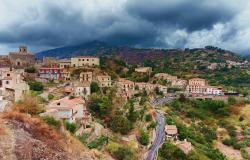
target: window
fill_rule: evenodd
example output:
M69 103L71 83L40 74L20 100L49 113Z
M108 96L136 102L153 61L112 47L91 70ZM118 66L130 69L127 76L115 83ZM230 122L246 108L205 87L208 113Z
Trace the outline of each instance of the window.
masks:
M10 75L8 72L7 76L9 77Z
M60 102L56 104L59 105L60 105L60 103Z
M9 81L6 81L6 84L9 84Z
M89 59L86 60L89 61Z

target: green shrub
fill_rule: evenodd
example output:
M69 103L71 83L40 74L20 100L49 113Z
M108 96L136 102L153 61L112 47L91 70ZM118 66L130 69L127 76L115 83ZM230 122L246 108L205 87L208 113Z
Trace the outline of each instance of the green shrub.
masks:
M90 89L91 87L91 93L98 92L100 89L97 83L95 82L91 82Z
M113 153L115 157L119 160L131 160L133 157L133 153L129 148L125 147L120 147Z
M152 115L151 114L147 114L145 117L145 121L147 122L152 121Z
M152 129L156 128L157 124L157 122L153 122L155 121L151 122L147 127L147 129L153 128Z
M100 146L105 145L103 144L108 143L108 137L103 135L99 137L94 140L87 145L89 147L87 148L93 149L94 148L98 148Z
M115 115L117 116L113 117L109 124L110 127L112 131L121 133L122 134L127 134L132 128L132 124L126 117L119 115Z
M31 90L36 91L43 91L44 87L44 85L40 82L35 81L31 81L27 84L29 84Z
M78 139L84 144L86 144L87 140L88 139L90 135L88 134L83 134L82 136L78 136Z
M65 120L64 124L67 130L71 132L72 134L75 133L76 129L76 124L72 122L66 121Z
M49 94L48 97L49 101L50 100L54 99L54 95L53 94Z
M233 105L236 104L237 101L236 101L235 97L230 96L229 98L228 96L228 103L229 105Z
M250 159L250 152L249 154L246 150L242 149L241 152L242 157L245 159Z
M165 142L159 150L159 157L163 159L172 160L183 160L187 159L187 158L184 152L178 148L169 141Z
M61 125L61 121L59 120L57 120L53 117L49 116L45 116L41 118L48 124L56 127L60 127Z
M142 129L140 132L140 136L139 141L142 145L148 145L150 140L149 133L145 130Z

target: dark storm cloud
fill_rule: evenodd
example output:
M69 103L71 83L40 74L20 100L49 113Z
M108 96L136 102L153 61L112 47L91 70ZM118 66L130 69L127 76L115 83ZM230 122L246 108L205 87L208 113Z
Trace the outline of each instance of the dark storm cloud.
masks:
M140 18L149 20L150 22L155 23L160 26L163 24L167 24L169 25L187 29L189 31L199 30L204 28L208 29L212 27L215 23L222 22L220 23L226 22L232 19L235 15L235 11L225 3L223 7L219 5L213 6L205 4L210 1L204 0L205 1L197 0L190 1L186 0L175 0L177 1L160 0L162 3L157 3L153 0L138 0L136 1L129 1L127 5L128 11L134 15Z
M240 8L235 6L232 0L219 0L213 3L208 0L127 0L117 2L112 0L102 1L97 0L93 1L84 0L85 3L80 5L81 0L74 2L79 4L79 8L68 5L64 1L49 3L49 1L44 0L29 9L27 20L22 21L18 20L11 23L5 28L0 30L0 44L18 44L18 43L30 45L39 50L39 45L41 49L68 45L72 45L94 40L102 40L113 44L132 45L142 47L176 47L181 48L186 46L190 40L189 36L194 33L206 30L215 32L213 27L217 24L226 24L231 22L239 12ZM231 26L228 32L221 36L221 41L227 41L236 37L240 29ZM110 7L110 4L120 3L116 5ZM104 4L103 6L96 3L97 2ZM88 3L93 5L88 8ZM73 2L65 0L70 4ZM206 42L195 45L204 44Z

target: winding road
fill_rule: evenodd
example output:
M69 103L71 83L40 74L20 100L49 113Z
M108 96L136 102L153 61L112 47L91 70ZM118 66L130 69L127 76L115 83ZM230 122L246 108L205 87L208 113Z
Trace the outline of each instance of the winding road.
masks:
M144 160L153 160L157 159L157 152L163 142L164 142L165 138L165 121L163 113L162 114L159 110L158 112L157 110L156 115L157 124L156 129L156 135L155 139L153 143L150 147ZM154 100L151 104L154 108L158 105L161 105L167 103L173 99L175 98L173 97L166 97L156 100Z

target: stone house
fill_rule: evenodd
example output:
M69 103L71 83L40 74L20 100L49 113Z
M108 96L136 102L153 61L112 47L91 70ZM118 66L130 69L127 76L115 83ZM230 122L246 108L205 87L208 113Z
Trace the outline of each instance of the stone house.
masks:
M92 82L93 78L93 73L91 72L81 72L80 75L79 79L80 77L80 82L86 82L84 81L88 82Z
M76 57L72 57L71 60L71 67L82 67L87 66L91 67L98 66L100 65L100 61L98 57L92 56L80 56Z
M193 78L189 80L188 83L187 88L186 86L186 91L187 93L196 94L206 94L207 90L206 80L205 79L197 78Z
M111 77L107 75L100 75L95 78L97 78L97 82L100 88L101 87L111 87L112 85Z
M135 68L135 72L136 72L144 74L150 74L152 72L152 68L150 67L137 67L139 68Z
M16 69L7 71L9 70L2 71L1 76L1 85L2 95L8 99L9 100L17 102L17 101L22 100L24 94L25 95L29 90L29 85L24 81L23 80L24 70L22 69Z
M119 78L117 82L116 83L119 89L123 91L125 91L134 90L135 88L135 83L134 82L123 78Z
M176 125L166 125L165 128L166 138L169 139L167 138L175 139L176 140L178 135L178 131Z
M77 97L81 97L85 99L88 99L88 95L89 97L91 93L90 84L89 82L84 82L82 83L74 83L74 86L73 93L74 91L73 95Z
M25 46L20 46L18 52L10 52L9 55L9 60L12 67L17 68L23 68L27 67L32 66L35 64L35 55L33 53L29 53L27 47Z

